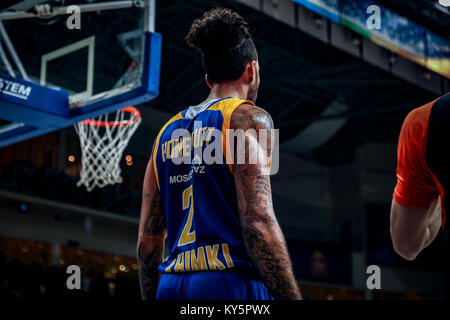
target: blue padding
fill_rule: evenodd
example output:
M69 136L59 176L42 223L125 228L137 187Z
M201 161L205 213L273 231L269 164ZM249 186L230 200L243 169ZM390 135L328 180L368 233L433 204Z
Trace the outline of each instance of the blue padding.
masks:
M159 95L159 86L160 74L161 58L162 36L158 33L153 33L147 32L145 36L145 50L146 56L144 60L144 69L148 72L143 74L143 85L146 89L146 91L155 95Z
M68 125L70 125L70 119L68 117L64 117L43 111L38 110L16 104L14 103L2 101L0 99L0 119L7 120L12 122L16 122L23 123L36 127L47 128L45 127L58 129Z
M11 103L15 105L27 107L27 108L65 117L68 117L68 112L69 94L66 90L58 88L54 88L43 86L34 82L15 78L2 74L0 77L0 107L4 107L4 103Z

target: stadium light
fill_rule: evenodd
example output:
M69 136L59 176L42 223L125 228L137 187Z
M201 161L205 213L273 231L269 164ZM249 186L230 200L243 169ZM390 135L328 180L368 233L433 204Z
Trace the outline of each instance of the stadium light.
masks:
M449 7L450 5L450 0L439 0L438 3L443 6L445 7Z

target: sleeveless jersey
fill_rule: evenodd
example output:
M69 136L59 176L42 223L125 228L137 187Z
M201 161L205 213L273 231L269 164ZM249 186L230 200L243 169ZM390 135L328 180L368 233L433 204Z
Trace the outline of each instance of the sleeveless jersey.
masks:
M196 106L191 106L176 115L166 123L157 136L153 153L153 164L162 200L167 226L169 255L158 268L160 273L173 273L211 271L223 271L231 269L246 269L255 268L246 250L241 232L241 227L238 214L236 192L234 184L232 164L226 164L226 130L229 129L232 112L243 103L255 105L250 101L229 97L212 101Z

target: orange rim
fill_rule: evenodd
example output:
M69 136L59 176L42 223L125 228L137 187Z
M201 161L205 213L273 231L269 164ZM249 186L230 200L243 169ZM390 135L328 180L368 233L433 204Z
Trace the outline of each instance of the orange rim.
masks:
M101 121L93 119L91 119L83 120L82 123L86 125L93 125L99 127L124 127L135 123L138 122L141 117L140 111L134 107L130 106L128 106L120 110L136 115L133 119L128 120L116 121Z

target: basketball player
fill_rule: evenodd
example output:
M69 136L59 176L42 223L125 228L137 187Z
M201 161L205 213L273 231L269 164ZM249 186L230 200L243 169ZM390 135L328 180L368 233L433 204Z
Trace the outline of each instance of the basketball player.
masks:
M207 164L193 156L192 146L204 150L211 140L212 133L217 131L222 134L214 137L223 139L219 146L225 149L231 144L226 133L227 129L264 129L269 130L273 128L272 119L268 113L255 105L259 83L259 68L257 52L248 30L247 24L239 14L227 9L215 9L205 13L201 19L194 21L186 38L188 45L201 54L207 84L211 90L204 103L186 108L167 122L156 138L152 155L147 167L143 188L143 199L139 232L138 253L141 290L144 299L219 299L262 300L277 299L301 299L300 293L293 273L285 241L273 210L269 174L264 166L271 154L272 145L268 143L265 149L254 134L246 134L246 161L240 164L227 162ZM173 134L176 129L185 129L190 133L179 139L172 139ZM248 161L250 150L256 150L257 163ZM176 164L173 158L180 156L188 157L190 161ZM163 261L164 244L167 235L169 256ZM222 150L226 158L229 151Z
M394 249L399 255L408 260L414 260L421 251L433 242L441 227L443 228L445 223L445 214L449 209L449 203L447 194L450 190L450 169L447 146L450 140L450 93L416 109L409 113L404 122L401 130L398 147L397 184L395 188L391 210L391 232Z

